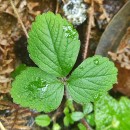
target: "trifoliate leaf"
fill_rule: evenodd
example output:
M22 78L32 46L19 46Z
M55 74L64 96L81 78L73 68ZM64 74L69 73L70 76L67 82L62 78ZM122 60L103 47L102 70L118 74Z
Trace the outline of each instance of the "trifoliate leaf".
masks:
M85 104L86 103L92 101L94 101L96 96L100 93L101 94L110 89L111 89L113 84L116 83L117 79L117 69L115 68L113 63L109 61L109 59L104 57L104 58L100 56L96 56L89 58L84 61L79 65L77 69L73 72L68 81L68 85L67 88L69 92L69 93L76 102Z
M101 97L101 99L95 103L95 118L96 126L96 130L107 130L105 129L110 130L130 130L130 100L124 97L123 97L118 101L110 96L108 95Z
M64 90L64 86L59 80L43 71L38 68L34 67L30 67L25 70L19 75L17 76L15 80L12 84L11 95L12 96L14 101L24 107L30 107L31 109L35 109L38 111L39 111L49 112L57 108L60 104L63 96Z
M35 120L36 124L42 127L45 127L49 125L51 121L50 117L47 115L40 115L36 117Z
M76 111L74 112L72 112L71 117L74 121L78 121L84 117L84 114L82 112Z
M63 77L67 75L69 73L76 61L80 46L78 38L78 34L75 29L73 29L72 25L69 23L58 14L56 15L50 12L49 12L41 15L39 15L36 17L36 21L33 23L31 31L29 33L29 37L28 44L29 42L28 50L30 54L31 59L44 71L58 77Z

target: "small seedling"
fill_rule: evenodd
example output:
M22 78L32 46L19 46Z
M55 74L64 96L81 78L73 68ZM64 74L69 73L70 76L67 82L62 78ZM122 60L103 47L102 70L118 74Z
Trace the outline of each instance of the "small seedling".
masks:
M80 46L80 42L78 38L78 33L68 21L64 19L58 14L56 15L50 12L42 14L36 17L36 21L33 22L31 31L29 33L28 45L28 49L31 58L35 63L39 67L28 67L18 75L12 84L11 95L15 103L19 104L24 107L29 107L38 111L50 112L56 109L60 104L62 100L65 89L75 102L82 104L86 104L86 103L95 101L97 96L104 93L112 88L112 86L117 80L117 70L112 62L107 58L100 56L94 56L85 60L74 70L70 76L68 76L74 65L76 61L79 52Z

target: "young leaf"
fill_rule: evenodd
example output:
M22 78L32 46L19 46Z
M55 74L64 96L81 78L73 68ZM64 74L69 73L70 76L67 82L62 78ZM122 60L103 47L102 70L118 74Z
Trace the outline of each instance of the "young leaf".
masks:
M69 116L66 116L63 118L64 126L68 127L69 125Z
M93 110L93 104L92 103L88 103L83 106L83 111L84 115L91 113Z
M76 112L72 112L71 117L74 121L78 121L84 117L84 114L82 112L74 111Z
M73 110L75 109L74 106L72 98L70 99L71 98L67 99L66 104L66 105L71 111L75 111Z
M78 126L79 130L86 130L86 128L82 123L78 123Z
M72 97L76 102L85 104L86 103L92 101L94 101L96 96L100 93L101 94L110 89L111 89L113 84L116 83L117 79L117 69L115 68L113 63L109 61L109 59L104 57L104 58L100 56L96 56L89 58L84 61L79 66L72 74L69 79L67 88L69 92Z
M32 28L30 32L29 33L29 37L28 44L29 42L28 50L30 54L31 59L37 64L39 68L46 72L56 76L59 77L63 77L67 75L69 73L76 61L80 46L78 38L78 34L75 29L73 29L72 25L69 23L58 14L56 15L50 12L49 12L41 15L39 15L36 17L36 21L32 24Z
M49 125L51 121L50 117L47 115L40 115L36 117L35 120L36 124L42 127L45 127Z
M99 101L95 102L95 118L96 126L96 130L106 130L104 129L111 130L129 130L130 128L130 100L127 98L123 97L118 101L111 97L112 96L107 95L102 97L101 97Z
M63 121L65 126L67 127L71 124L74 124L74 122L71 117L71 114L70 113L64 117Z
M68 115L69 113L69 108L67 107L65 107L63 112L64 112L65 115Z
M38 68L34 67L29 67L21 73L21 74L17 76L15 80L12 84L11 95L12 96L14 101L24 107L30 107L31 109L35 109L38 111L50 112L51 111L57 108L60 104L63 96L64 90L64 85L58 80L54 77L44 72Z
M87 121L91 126L95 127L95 117L94 113L89 113L91 114L88 114L85 118Z
M52 130L61 130L61 126L57 123L54 123L53 126Z

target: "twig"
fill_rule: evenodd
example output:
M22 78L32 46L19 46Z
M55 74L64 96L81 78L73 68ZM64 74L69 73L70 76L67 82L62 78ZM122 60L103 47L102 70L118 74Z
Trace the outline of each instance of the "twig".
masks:
M82 120L81 118L81 123L85 126L87 130L93 130L84 118Z
M58 117L63 114L62 113L62 112L58 110L57 110L53 116L52 119L52 120L55 124L57 117Z
M62 0L63 4L66 4L66 1L64 0Z
M1 122L0 123L0 129L2 130L6 130Z
M57 0L55 13L57 14L59 10L59 4L58 0Z
M14 11L17 16L18 19L20 23L25 34L28 39L29 37L27 31L21 19L15 6L12 0L9 0Z
M91 0L91 6L89 12L89 21L88 25L87 32L86 40L85 47L83 55L83 59L86 59L88 50L89 42L91 30L93 17L94 11L94 2L95 1Z

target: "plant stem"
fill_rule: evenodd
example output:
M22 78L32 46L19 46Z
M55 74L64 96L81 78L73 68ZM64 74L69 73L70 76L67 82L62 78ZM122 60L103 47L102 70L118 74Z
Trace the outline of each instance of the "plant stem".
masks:
M12 0L9 0L12 7L20 23L25 34L28 39L29 37L27 31L21 19L15 6Z
M93 130L84 118L82 120L81 118L81 123L85 126L87 130Z
M89 21L88 25L87 32L86 40L85 47L83 55L83 59L86 59L88 51L89 42L91 30L93 17L94 11L94 2L95 1L91 0L91 5L90 9L88 13L89 17Z
M59 4L58 0L57 0L56 5L55 15L56 14L57 14L59 10Z

